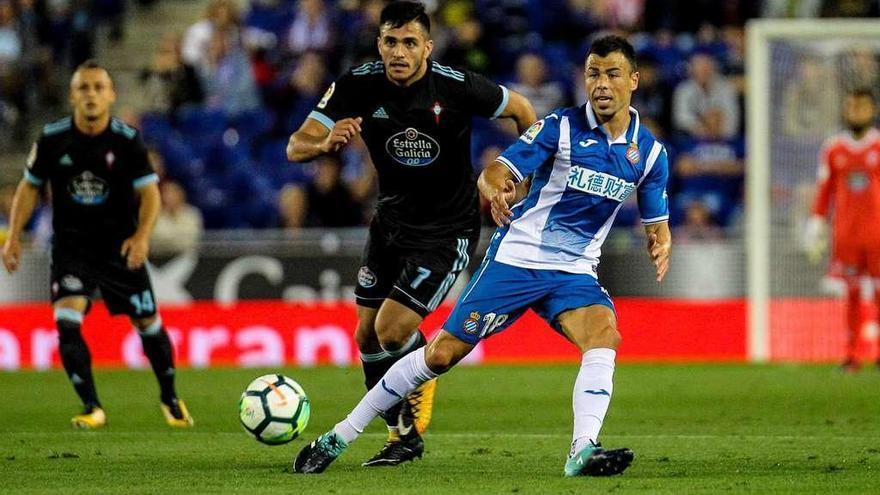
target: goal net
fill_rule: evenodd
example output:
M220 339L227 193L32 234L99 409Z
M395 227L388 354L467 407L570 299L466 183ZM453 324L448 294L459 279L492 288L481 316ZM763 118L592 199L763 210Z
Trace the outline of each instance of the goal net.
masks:
M749 354L754 361L835 361L843 358L846 342L845 309L840 282L828 276L828 258L811 262L803 251L804 230L814 195L819 151L825 139L842 129L841 113L842 99L847 90L858 86L880 90L880 30L876 20L765 20L752 21L748 27L747 104L748 151L747 182L747 229L749 324ZM871 317L874 310L866 299L862 312L864 323L860 338L861 352L873 355L877 330Z

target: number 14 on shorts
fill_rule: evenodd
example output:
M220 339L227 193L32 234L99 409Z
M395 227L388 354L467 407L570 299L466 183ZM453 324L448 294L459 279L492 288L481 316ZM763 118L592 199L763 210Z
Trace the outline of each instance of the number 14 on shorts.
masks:
M129 300L135 309L136 314L153 313L155 306L151 291L146 290L139 294L133 294Z

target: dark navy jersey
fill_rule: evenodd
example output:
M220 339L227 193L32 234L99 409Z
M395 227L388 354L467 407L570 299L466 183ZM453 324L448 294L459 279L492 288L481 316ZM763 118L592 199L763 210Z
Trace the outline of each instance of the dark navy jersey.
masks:
M470 156L470 138L473 116L496 118L505 110L508 100L508 90L476 73L453 69L428 60L429 68L424 77L404 89L386 79L384 64L380 60L353 68L332 84L309 117L332 129L336 121L346 118L362 117L362 135L378 173L379 184L378 217L385 230L407 239L426 240L462 237L479 230L479 203Z
M146 148L137 131L116 119L112 119L104 132L96 136L89 136L77 130L72 118L68 117L45 126L39 139L33 146L25 172L25 179L37 187L50 184L53 210L54 247L83 248L101 253L114 251L118 253L122 241L132 235L137 228L138 204L136 189L159 180L149 163Z

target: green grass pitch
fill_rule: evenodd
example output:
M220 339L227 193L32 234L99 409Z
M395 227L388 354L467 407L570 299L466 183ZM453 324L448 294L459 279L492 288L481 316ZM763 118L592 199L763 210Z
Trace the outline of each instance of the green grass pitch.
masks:
M150 372L97 371L98 387L110 420L107 428L98 432L73 431L68 420L78 407L74 394L62 372L0 374L0 493L277 493L281 494L582 493L880 493L880 372L874 369L846 376L827 366L659 365L618 365L613 401L601 438L607 447L632 447L637 457L625 475L609 478L562 478L562 469L570 438L570 396L577 366L458 368L440 380L433 424L426 435L426 457L398 468L363 469L360 464L382 445L384 427L377 421L325 474L309 476L288 474L291 460L300 447L340 419L362 394L361 372L355 368L279 369L304 385L312 401L312 420L303 437L280 447L263 446L247 436L237 423L237 400L245 384L266 370L180 370L178 386L197 422L191 431L170 431L161 420L155 383Z

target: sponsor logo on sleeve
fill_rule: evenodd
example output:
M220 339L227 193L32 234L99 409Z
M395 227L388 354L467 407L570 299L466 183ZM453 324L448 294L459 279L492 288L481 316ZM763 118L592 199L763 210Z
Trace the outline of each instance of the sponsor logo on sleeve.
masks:
M335 90L335 81L328 88L319 102L316 108L323 109L327 106L330 99L333 95Z
M83 284L80 279L73 275L65 275L61 281L61 286L69 291L78 291L83 289Z
M377 279L376 275L366 266L362 266L359 270L357 275L358 283L361 287L370 288L376 285Z
M532 144L538 135L544 127L544 118L536 122L523 133L520 139L528 144Z

